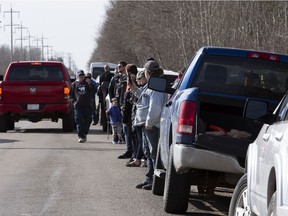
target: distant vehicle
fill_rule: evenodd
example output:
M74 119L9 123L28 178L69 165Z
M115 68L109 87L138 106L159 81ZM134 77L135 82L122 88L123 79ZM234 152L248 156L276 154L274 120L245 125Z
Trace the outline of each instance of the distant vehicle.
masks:
M59 118L61 118L63 131L70 132L74 130L74 123L73 108L68 98L71 82L70 77L66 68L62 62L50 61L22 61L18 62L12 62L8 67L2 81L0 84L0 132L4 132L14 129L14 123L20 120L28 120L32 122L38 122L44 119L51 119L52 122L57 122Z
M246 109L244 115L248 118L262 122L265 122L255 141L251 144L249 146L247 153L246 172L242 178L239 181L233 193L230 205L229 216L250 215L256 215L261 216L266 215L270 216L274 215L281 216L288 216L288 193L287 195L288 179L287 171L288 163L288 95L287 93L272 115L266 115L268 108L267 102L251 100L247 102Z
M160 135L152 191L156 195L164 195L164 210L169 213L185 213L188 207L191 184L197 186L199 195L213 195L216 187L234 188L245 171L246 154L249 144L255 140L263 124L244 118L243 113L247 99L254 99L263 100L269 103L269 110L271 114L287 91L288 65L288 55L253 50L219 47L202 47L195 55L176 88L177 89L167 88L168 85L164 78L150 77L148 88L172 94L169 98L162 110L160 125Z
M89 72L93 75L91 76L95 79L97 79L98 76L103 72L104 72L104 67L107 63L109 66L111 71L113 71L117 68L117 64L106 62L92 62L90 65L90 67Z

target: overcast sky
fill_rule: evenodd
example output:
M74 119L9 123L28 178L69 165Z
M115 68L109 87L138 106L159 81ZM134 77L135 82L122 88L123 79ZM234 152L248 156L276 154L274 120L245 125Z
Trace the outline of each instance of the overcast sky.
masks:
M77 67L87 71L87 63L96 45L94 40L105 19L105 9L108 4L108 0L80 0L76 1L60 0L29 0L14 0L6 1L0 0L1 9L0 16L0 45L7 44L10 46L11 36L10 35L11 27L10 15L11 5L14 12L13 15L13 24L22 24L23 27L28 27L28 30L23 28L23 36L28 38L29 32L31 36L31 45L36 46L36 37L44 37L44 44L52 47L55 53L56 52L70 53ZM13 35L14 39L14 46L20 46L20 38L20 29L15 29ZM28 40L23 41L23 45L28 46Z

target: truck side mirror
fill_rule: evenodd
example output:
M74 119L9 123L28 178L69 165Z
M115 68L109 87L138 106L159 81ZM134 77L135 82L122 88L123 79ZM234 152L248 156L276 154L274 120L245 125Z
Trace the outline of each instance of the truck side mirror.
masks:
M176 90L170 87L168 87L169 85L168 81L165 78L161 77L153 77L153 76L149 78L148 87L150 89L160 92L165 92L171 94L173 94L175 91Z

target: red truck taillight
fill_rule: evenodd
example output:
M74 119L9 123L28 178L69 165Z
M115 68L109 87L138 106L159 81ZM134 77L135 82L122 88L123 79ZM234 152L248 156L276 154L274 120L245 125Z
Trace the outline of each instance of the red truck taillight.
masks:
M70 90L69 85L66 83L64 86L63 91L65 100L66 99L68 99Z
M0 87L0 99L2 99L2 87Z
M180 113L178 121L177 133L184 134L192 134L195 121L196 113L196 102L189 101L185 101L181 103L180 108Z

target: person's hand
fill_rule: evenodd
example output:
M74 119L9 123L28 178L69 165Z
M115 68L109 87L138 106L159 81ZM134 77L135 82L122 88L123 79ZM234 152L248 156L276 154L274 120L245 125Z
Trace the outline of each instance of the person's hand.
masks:
M146 124L145 127L145 129L150 130L153 128L153 125L150 125Z
M131 83L128 82L127 84L129 88L133 91L135 91L137 87L136 88L135 82L132 81Z

